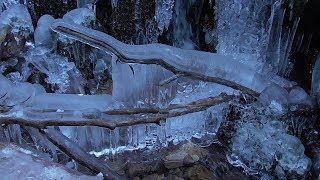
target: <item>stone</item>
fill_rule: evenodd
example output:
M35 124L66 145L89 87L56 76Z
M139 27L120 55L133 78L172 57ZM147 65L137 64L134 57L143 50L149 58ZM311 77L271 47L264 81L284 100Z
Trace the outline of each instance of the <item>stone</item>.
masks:
M155 173L150 175L149 175L143 178L142 180L162 180L164 177L163 173L162 175L159 175Z
M174 175L169 174L166 178L168 180L184 180L184 178Z
M215 175L214 177L211 171L210 171L205 167L201 165L196 165L187 169L185 174L184 177L185 178L195 180L210 180L215 179Z
M164 158L164 164L166 168L170 169L180 167L184 166L182 165L192 164L196 162L201 158L207 155L208 155L208 151L191 143L188 143L181 145L178 149L172 152L168 152L170 153Z
M128 175L129 177L133 177L144 174L144 173L148 172L148 169L144 164L140 163L129 163L127 169L128 167Z

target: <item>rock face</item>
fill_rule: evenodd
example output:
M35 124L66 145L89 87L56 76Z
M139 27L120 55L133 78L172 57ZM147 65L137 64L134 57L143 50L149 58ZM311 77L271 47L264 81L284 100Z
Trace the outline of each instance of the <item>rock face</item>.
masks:
M0 143L0 167L1 179L40 179L44 180L55 179L72 179L85 180L90 179L94 180L103 179L102 177L97 177L87 176L82 174L78 172L67 168L59 164L48 161L41 158L36 154L31 151L24 149L12 144L6 144Z

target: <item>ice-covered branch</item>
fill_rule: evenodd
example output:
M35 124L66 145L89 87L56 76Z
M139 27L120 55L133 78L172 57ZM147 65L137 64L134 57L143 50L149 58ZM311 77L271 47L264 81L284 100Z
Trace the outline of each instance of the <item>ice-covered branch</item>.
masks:
M105 111L93 110L71 110L60 112L56 110L43 109L38 110L27 108L21 110L9 112L5 114L0 114L0 124L17 124L29 126L41 129L50 126L95 126L113 129L117 127L130 126L140 124L154 123L159 124L163 120L170 118L192 113L206 110L210 107L229 101L236 97L232 95L221 94L216 97L211 97L185 104L180 104L172 105L167 108L162 109L152 108L143 108L121 109L117 109Z
M58 147L65 153L72 158L84 166L97 173L101 172L106 178L111 179L120 179L120 176L113 171L107 164L99 160L95 157L90 155L82 149L75 143L58 131L53 129L45 129L40 131L54 144Z
M59 33L87 44L114 54L119 58L118 62L127 63L150 64L159 65L175 74L180 75L199 80L225 85L252 95L257 96L266 86L270 85L271 81L238 61L233 59L230 57L212 53L192 50L186 50L162 44L132 45L125 44L104 33L81 26L70 22L66 22L63 20L56 20L52 27L53 30Z

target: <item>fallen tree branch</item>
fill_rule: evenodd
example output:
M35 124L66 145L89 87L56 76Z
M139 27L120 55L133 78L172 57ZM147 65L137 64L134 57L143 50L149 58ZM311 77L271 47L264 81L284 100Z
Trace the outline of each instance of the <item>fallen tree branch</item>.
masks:
M34 127L40 129L50 126L95 126L113 129L117 127L130 126L140 124L144 124L153 123L160 124L161 121L170 118L206 110L210 107L229 101L237 97L233 95L220 94L219 96L215 97L211 97L204 99L185 104L179 104L170 106L165 109L140 109L142 108L134 109L126 109L122 110L106 111L105 113L97 114L94 111L91 117L91 114L87 114L83 117L79 116L78 117L70 116L66 116L73 113L68 112L64 112L58 113L54 111L49 112L45 110L42 113L41 111L27 112L25 114L31 113L33 117L30 115L25 117L20 115L16 112L11 112L5 115L0 115L0 124L17 124ZM108 115L108 113L112 114L114 115Z
M95 157L90 155L82 149L75 143L58 131L53 129L43 129L39 131L48 138L49 142L50 141L70 157L75 160L80 164L88 168L94 172L97 173L101 172L106 178L111 179L120 179L120 176L109 167L106 163L99 160Z
M118 57L120 62L125 63L152 64L159 65L177 75L180 75L199 80L221 84L241 91L254 96L258 96L259 92L225 78L223 77L227 76L231 79L237 79L234 77L243 77L243 81L251 76L255 73L250 71L254 71L241 64L234 61L230 62L230 59L220 55L198 51L185 50L161 44L133 45L125 44L108 35L98 31L84 27L83 26L61 20L57 20L52 26L53 30L59 33L87 44L114 54ZM232 68L244 69L249 69L246 71L240 72L237 74L234 69L231 70L230 67L224 68L229 63L233 63ZM265 88L260 88L261 90Z

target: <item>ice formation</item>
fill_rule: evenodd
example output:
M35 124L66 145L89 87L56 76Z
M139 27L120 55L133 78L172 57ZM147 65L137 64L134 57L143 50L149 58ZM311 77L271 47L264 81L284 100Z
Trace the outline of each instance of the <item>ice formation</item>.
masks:
M66 35L72 38L77 39L93 46L107 51L126 58L143 64L158 63L165 63L171 66L173 66L184 72L200 74L210 77L216 77L235 82L250 88L258 92L260 92L271 83L271 80L255 71L246 65L228 56L205 52L190 50L186 50L161 44L155 44L139 45L137 46L125 44L106 34L71 23L67 23L62 20L58 20L52 25L53 30ZM283 86L291 86L290 83ZM234 69L240 70L235 73Z
M68 12L68 13L63 16L63 18L64 20L74 22L72 23L80 24L85 26L89 26L92 22L93 21L97 20L96 19L94 12L87 8L79 8Z
M106 34L90 29L95 20L94 12L86 8L80 8L69 12L63 18L52 23L52 17L44 16L40 19L35 34L35 43L37 47L28 51L26 58L27 63L31 63L36 69L48 76L46 82L53 85L53 91L57 93L74 93L72 94L54 94L46 93L40 85L33 85L26 83L18 83L14 84L4 77L0 75L0 105L18 105L18 111L13 114L17 117L29 117L44 121L52 119L63 120L71 120L75 117L80 120L89 120L97 118L111 118L101 112L122 107L145 107L156 106L161 108L174 104L182 104L217 95L222 92L239 95L239 91L219 84L188 79L177 75L177 79L168 83L162 83L176 75L156 64L174 67L188 75L193 74L210 79L223 79L243 85L259 93L264 92L260 97L261 102L277 107L289 104L289 94L283 88L292 87L291 83L271 73L265 74L258 72L256 66L267 60L268 41L280 41L279 32L271 32L272 27L277 29L277 23L281 23L281 17L274 17L276 13L283 14L278 1L272 5L272 18L265 16L271 3L264 1L217 1L218 23L217 37L219 37L218 54L185 49L196 49L192 39L192 29L186 18L186 9L190 8L196 1L168 0L157 0L156 7L156 19L160 33L169 26L170 22L174 21L174 47L161 44L135 45L125 44ZM122 150L130 150L140 148L150 148L166 146L170 140L176 143L194 137L201 137L214 134L222 118L221 112L225 104L212 108L205 111L168 119L159 124L144 124L117 128L113 130L97 127L59 127L62 133L88 151L92 151L92 155L101 152L112 154ZM83 85L85 81L77 68L86 63L94 66L94 74L98 82L107 69L111 69L113 82L112 95L84 95ZM50 27L60 35L60 41L71 46L67 51L75 56L75 62L70 62L67 58L50 51L52 39ZM108 55L101 55L101 51L87 63L88 55L84 43L105 51ZM20 127L15 125L10 127L12 139L21 139ZM44 143L38 134L30 129L29 133L35 136L34 142ZM78 8L93 1L78 1ZM278 59L280 45L276 43L275 52ZM120 64L122 59L127 59L133 63ZM127 118L116 118L111 117L114 123ZM54 153L55 149L52 145L46 144L49 149ZM270 40L271 36L276 34L279 39ZM112 5L114 9L117 5L117 1L113 0ZM275 22L275 26L266 23L270 21ZM292 36L288 34L287 46ZM26 107L25 111L20 111L19 107ZM284 161L280 166L287 168ZM267 90L269 86L278 88ZM12 79L18 74L11 74ZM82 43L69 39L77 39ZM275 97L273 92L278 92ZM39 113L34 115L34 110ZM296 138L291 141L296 143ZM282 52L281 56L286 57ZM7 66L1 64L3 68Z
M284 17L286 10L282 6L282 0L271 1L251 0L240 1L236 0L218 0L216 3L217 34L218 40L217 52L226 55L231 55L236 58L240 58L241 61L257 69L263 67L263 63L266 62L272 66L272 70L282 76L285 75L289 61L289 55L299 20L297 17L291 30L286 31L287 33L283 34L282 28Z
M150 105L156 105L162 107L169 105L170 100L174 100L170 103L186 103L195 100L218 94L221 92L236 93L235 91L220 85L215 85L205 83L197 85L198 81L193 85L188 81L180 80L169 83L164 86L160 85L162 81L167 79L173 76L173 74L156 65L149 65L155 61L161 61L182 71L204 75L210 77L217 77L236 82L260 92L268 86L275 82L285 87L291 87L290 83L284 81L279 77L270 79L232 58L227 56L191 50L185 50L160 44L136 45L128 45L120 42L108 35L62 20L58 20L52 25L53 30L72 38L77 39L92 46L103 50L112 56L113 97L118 101L122 102L127 106L144 107ZM97 141L93 143L90 137L98 136L97 140L107 136L111 139L105 141L105 147L109 150L103 151L112 153L117 150L123 149L141 148L148 147L165 146L167 142L175 139L175 143L190 138L194 135L198 137L202 137L208 133L214 133L219 121L211 117L219 116L221 108L213 108L204 112L196 113L177 118L171 118L160 126L152 125L139 125L131 127L122 127L117 130L112 131L104 130L95 130L99 134L93 135L91 128L77 128L76 133L82 137L75 138L85 140L81 144L102 144ZM123 64L117 63L117 56L121 58L126 58L136 60L143 64ZM198 93L192 97L194 86ZM182 127L181 123L186 121L189 123ZM112 139L111 135L115 137L123 136L121 138ZM211 121L216 125L209 125ZM240 70L236 73L234 69ZM207 94L207 90L212 93ZM182 90L178 90L179 86ZM198 124L195 128L194 124Z
M112 0L111 3L113 8L116 8L118 3L118 0Z
M260 118L255 115L249 115L246 122L238 123L237 131L232 140L231 151L229 158L229 162L235 165L240 165L238 160L245 163L248 167L247 172L253 174L258 172L256 171L264 170L268 172L274 172L279 179L285 179L290 174L295 174L303 176L307 172L309 171L311 165L311 161L304 153L304 147L300 140L297 137L287 134L285 125L276 119L270 119L276 117L269 117L268 119L264 119L267 114L263 114Z
M318 105L320 105L320 54L319 54L316 61L312 75L312 95L316 97L318 102Z
M52 16L48 15L43 15L39 20L37 24L37 28L35 29L34 36L35 46L41 46L49 48L52 48L53 46L54 39L53 38L53 33L50 27L54 20L54 19Z
M286 90L281 87L277 85L271 85L263 90L261 93L259 97L259 102L263 105L267 107L269 106L270 107L281 112L285 112L285 111L289 106L289 94Z
M38 47L29 51L26 57L27 62L30 63L37 69L41 72L47 75L46 82L52 85L52 91L59 93L67 93L65 92L74 93L84 93L83 86L84 81L79 71L72 62L68 62L68 59L66 58L50 52L50 50L42 47Z
M158 24L158 27L160 31L160 35L163 32L164 28L168 28L170 24L172 17L173 9L175 0L157 0L156 3L156 7L155 18Z
M2 176L2 179L24 179L28 178L33 179L68 179L91 180L95 180L102 179L104 178L96 176L96 177L84 175L76 171L68 169L60 164L55 163L51 162L48 158L40 156L34 152L19 147L15 145L2 143L0 145L0 159L6 159L6 161L0 161L0 172Z
M16 4L11 6L10 7L10 8L6 10L1 14L0 19L0 24L5 25L9 25L13 27L13 28L12 32L16 35L15 36L21 35L25 37L28 37L34 31L31 19L31 17L26 7L26 6L20 4Z
M295 87L290 91L289 96L291 105L304 105L310 108L314 107L315 105L315 104L312 98L307 94L303 88L299 87Z
M197 1L193 0L188 1L180 0L175 0L174 12L173 19L173 35L174 41L173 46L185 49L195 49L195 45L192 40L192 34L193 34L191 25L187 20L187 10L192 7L192 5Z

